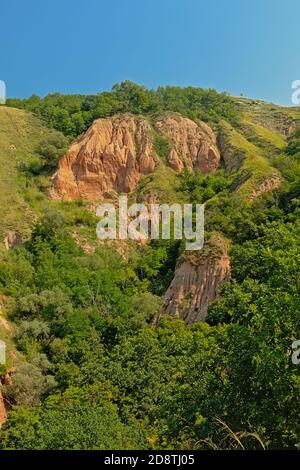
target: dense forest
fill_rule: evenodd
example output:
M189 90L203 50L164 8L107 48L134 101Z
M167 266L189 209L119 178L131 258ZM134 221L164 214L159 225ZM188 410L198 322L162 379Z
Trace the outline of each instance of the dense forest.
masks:
M299 397L300 393L300 367L291 362L291 344L300 337L300 251L300 133L297 126L281 150L267 149L272 163L284 179L282 186L247 205L233 190L237 172L221 169L210 175L182 172L176 190L190 202L206 203L206 234L218 232L229 242L232 268L232 278L222 286L221 296L211 303L206 321L187 325L181 320L165 316L154 326L152 320L161 307L161 296L168 287L183 246L178 240L157 240L143 246L130 248L126 257L104 244L89 253L78 244L70 232L78 226L94 231L97 220L81 200L44 208L34 222L30 237L21 245L0 254L0 290L7 300L8 319L15 325L13 342L20 358L12 383L2 386L10 408L8 419L0 431L0 449L294 449L300 447ZM26 188L36 185L42 194L41 179L49 176L71 140L84 132L95 118L126 112L151 116L167 111L180 113L194 120L205 120L217 129L223 120L245 133L237 100L213 90L167 87L149 90L128 81L113 87L112 91L90 96L53 94L43 98L35 96L25 100L9 99L8 106L30 111L49 127L61 132L59 139L52 136L35 150L38 156L21 169Z

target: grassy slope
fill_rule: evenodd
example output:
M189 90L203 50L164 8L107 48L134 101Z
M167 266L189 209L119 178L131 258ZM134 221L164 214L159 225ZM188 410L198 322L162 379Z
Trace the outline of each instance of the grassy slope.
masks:
M155 172L149 175L142 177L140 181L137 189L135 192L138 201L143 201L146 196L157 196L159 201L162 203L172 203L177 202L181 203L186 202L183 194L178 191L178 189L180 182L178 173L177 173L168 166L161 162Z
M281 152L286 145L288 133L292 131L294 125L300 123L300 108L293 108L283 107L267 103L257 100L253 100L242 98L237 99L240 112L240 124L235 128L224 122L222 124L222 131L228 136L228 144L234 152L241 152L244 156L241 174L248 174L250 177L238 187L237 191L245 200L252 192L263 180L273 176L279 175L278 171L273 167L270 161L270 157Z
M4 107L0 107L0 185L1 189L0 194L0 237L3 238L8 229L20 231L24 234L33 217L33 215L20 192L20 178L17 169L22 161L28 161L28 156L33 152L34 144L36 140L36 126L33 122L33 118L29 118L26 112ZM11 146L15 146L16 150L12 150Z
M249 175L245 182L237 186L237 191L240 196L246 199L263 180L269 177L279 174L277 170L272 166L264 154L263 149L248 141L244 135L225 122L222 122L222 132L226 134L228 140L227 145L229 145L234 156L236 152L243 155L243 162L240 169L240 177L244 174ZM243 180L241 177L241 183Z
M293 106L289 107L285 106L277 105L259 100L250 99L246 98L235 98L236 101L241 111L246 113L249 112L254 120L263 122L264 126L275 128L280 132L283 128L287 119L288 118L300 122L300 107Z
M29 235L34 221L42 214L45 209L52 209L59 210L72 225L75 220L85 219L86 211L84 203L72 202L68 203L49 199L44 190L50 185L50 176L32 177L24 171L24 166L41 158L38 152L39 145L50 137L60 134L56 131L49 129L38 119L29 112L9 107L0 106L0 244L9 231L19 232L25 237ZM78 223L77 231L82 231L91 238L96 238L94 227L90 230L82 224Z
M49 136L55 134L55 131L50 130L42 124L39 120L29 113L22 110L1 106L0 109L0 239L3 239L9 230L19 232L23 235L28 235L31 226L36 217L34 209L30 207L29 198L30 184L23 171L22 168L33 160L39 158L37 153L39 144Z
M248 126L253 133L257 138L258 141L265 141L265 143L278 149L283 149L286 144L286 137L282 134L278 132L273 131L257 123L251 119L251 116L246 116L242 122L247 126Z

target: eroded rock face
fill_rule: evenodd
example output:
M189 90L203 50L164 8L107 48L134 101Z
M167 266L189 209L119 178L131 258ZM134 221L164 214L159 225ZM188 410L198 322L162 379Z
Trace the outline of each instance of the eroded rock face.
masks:
M7 417L7 413L5 404L4 399L0 388L0 427L6 421Z
M58 171L54 174L52 196L69 200L80 198L91 200L97 199L102 193L114 190L122 192L130 192L135 188L140 176L152 172L156 165L158 158L154 151L152 141L150 137L150 126L146 120L127 115L120 115L107 119L97 119L80 140L74 143L65 157L60 161Z
M237 149L232 147L230 143L230 139L228 134L223 129L219 131L218 140L218 147L222 154L222 160L225 170L230 172L231 171L237 170L241 168L245 157L245 155L241 149Z
M178 317L187 323L191 323L205 320L207 313L209 303L218 297L220 285L230 278L230 258L224 251L210 252L208 253L204 251L204 253L195 254L187 253L177 266L174 277L164 297L165 302L163 310L163 313Z
M124 114L105 119L97 119L80 140L73 144L65 157L60 160L58 169L53 178L53 187L50 193L51 197L69 200L80 198L91 200L95 200L105 193L112 191L125 192L130 192L135 189L141 176L153 172L159 160L154 148L152 127L147 120L139 117ZM157 120L154 125L157 132L165 136L170 141L170 151L168 157L168 164L175 170L179 172L186 168L190 169L197 168L204 172L216 171L220 162L220 155L216 146L216 139L212 130L204 123L198 125L189 119L177 115L173 117L167 116Z
M250 194L249 199L252 200L257 198L263 195L264 193L272 191L280 187L282 183L282 179L278 175L274 175L267 178Z
M23 243L24 242L24 238L20 233L13 231L9 231L4 239L4 244L6 249L8 250Z
M4 424L7 419L8 405L3 395L3 391L2 386L4 385L11 384L11 376L15 371L15 369L11 369L11 370L4 374L5 375L0 376L0 427Z
M191 170L197 168L206 173L216 171L220 164L221 157L216 144L216 136L209 126L202 122L197 124L190 119L178 115L174 116L169 116L159 119L155 123L155 129L159 132L167 136L171 144L171 148L168 157L168 163L174 170L179 172L186 168Z

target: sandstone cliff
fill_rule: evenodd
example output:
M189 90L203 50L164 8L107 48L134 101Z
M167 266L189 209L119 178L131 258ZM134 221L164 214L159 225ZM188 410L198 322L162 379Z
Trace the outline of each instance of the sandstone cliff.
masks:
M7 417L7 413L5 404L4 399L0 388L0 427L6 421Z
M171 144L171 148L168 157L168 164L176 171L182 171L184 168L189 169L197 168L206 173L216 171L220 164L221 157L216 144L216 136L210 127L206 124L202 122L196 123L190 119L177 115L169 115L164 118L158 119L155 123L155 129L169 138Z
M12 375L15 371L15 369L11 369L11 370L5 373L4 375L0 376L0 427L4 424L7 419L8 410L9 408L8 404L3 395L3 385L7 385L12 383L11 381L11 377Z
M141 174L147 174L154 170L158 158L155 154L150 136L150 126L146 120L126 115L119 115L109 119L97 119L80 140L74 143L65 157L60 161L58 170L54 176L52 196L71 200L78 198L82 198L91 200L99 198L102 193L114 190L124 192L130 192L135 188Z
M188 323L205 320L207 313L209 302L216 299L218 295L220 285L230 277L230 261L225 244L219 237L213 237L202 252L186 252L183 257L179 260L174 277L164 297L165 303L163 309L163 313L178 317Z
M154 171L159 159L155 149L152 126L146 119L126 114L121 114L105 119L97 119L82 137L71 146L67 154L59 163L58 169L53 178L53 187L50 193L51 197L69 200L80 198L95 200L105 193L113 190L121 192L130 192L135 189L141 176L146 175ZM184 168L192 169L197 167L204 172L216 171L220 162L220 155L216 146L216 138L213 131L204 123L197 124L191 120L178 115L157 119L154 125L155 131L167 137L170 143L170 151L167 157L168 163L174 170L180 171Z

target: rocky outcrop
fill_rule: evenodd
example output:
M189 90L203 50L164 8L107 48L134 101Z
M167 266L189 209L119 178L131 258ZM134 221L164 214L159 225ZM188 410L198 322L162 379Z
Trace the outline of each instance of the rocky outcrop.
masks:
M6 249L9 250L9 249L22 244L25 240L23 236L18 232L14 231L9 231L4 239L4 244Z
M254 120L260 125L265 128L275 132L281 133L287 137L291 135L291 133L295 130L296 124L294 120L289 116L284 113L274 110L275 112L272 114L265 114L262 116L254 116Z
M236 148L231 145L230 138L230 132L225 127L220 126L218 137L218 146L222 154L222 163L226 171L233 171L239 169L242 165L245 158L245 153L243 150Z
M167 159L170 166L176 171L180 172L185 168L190 170L197 168L206 173L216 171L220 164L221 157L216 144L216 137L213 131L207 124L200 122L198 124L190 119L177 115L170 115L155 121L155 129L166 136L170 142L170 150Z
M1 389L0 387L0 427L6 421L7 417L7 413L5 404ZM0 386L1 388L1 384Z
M205 320L207 313L209 303L217 298L219 291L220 285L230 277L230 259L227 253L226 245L219 237L213 237L202 252L186 252L183 257L179 262L175 271L174 277L164 297L165 303L163 309L163 313L177 317L183 320L187 323L191 323Z
M282 183L282 179L279 175L276 175L268 177L257 186L252 192L249 196L249 200L253 200L261 196L265 193L272 191L280 187Z
M135 188L140 176L153 172L158 158L154 151L150 133L151 128L147 120L127 115L118 115L108 119L97 119L80 140L74 143L67 154L59 163L58 171L54 174L52 196L69 200L80 198L95 200L105 192L113 190L124 192L130 192Z
M91 200L96 200L102 195L111 191L130 192L135 189L141 176L146 175L154 171L159 159L155 149L153 134L153 129L146 119L126 114L104 119L97 119L88 130L83 137L73 144L66 155L59 163L58 169L53 178L53 187L50 193L51 197L69 200L80 198ZM157 119L154 124L155 131L166 137L170 143L170 151L167 157L168 164L175 170L180 172L185 168L191 169L198 168L204 172L216 171L220 162L220 155L217 148L214 132L204 123L197 124L192 120L176 115Z
M11 377L12 375L15 371L15 369L10 369L12 370L7 371L4 375L0 376L0 427L4 424L7 419L7 415L9 407L9 406L3 395L3 385L11 385L12 381Z

